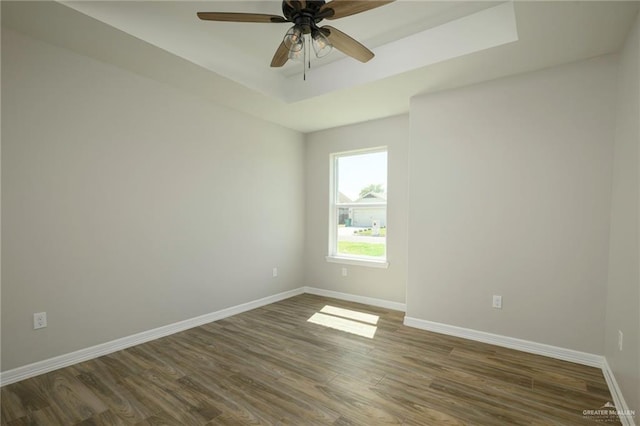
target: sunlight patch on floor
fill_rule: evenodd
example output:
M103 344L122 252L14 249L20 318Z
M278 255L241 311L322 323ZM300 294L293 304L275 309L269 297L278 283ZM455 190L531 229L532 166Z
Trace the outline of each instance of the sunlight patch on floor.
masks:
M306 321L316 324L342 331L368 338L373 338L376 332L377 328L376 326L353 320L336 316L328 315L323 313L317 312Z
M327 305L325 305L319 312L363 322L371 324L378 324L379 316L356 311Z

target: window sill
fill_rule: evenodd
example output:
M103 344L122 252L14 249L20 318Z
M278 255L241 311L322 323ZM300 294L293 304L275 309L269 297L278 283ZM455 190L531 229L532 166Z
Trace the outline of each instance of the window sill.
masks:
M387 269L389 265L388 261L373 260L358 258L343 257L333 256L326 256L326 261L332 263L336 263L353 265L369 267Z

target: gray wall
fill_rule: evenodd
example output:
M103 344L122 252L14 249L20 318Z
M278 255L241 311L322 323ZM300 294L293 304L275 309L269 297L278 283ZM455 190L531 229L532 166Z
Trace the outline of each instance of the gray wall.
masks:
M307 134L306 173L306 256L305 269L307 285L324 289L386 300L401 303L405 303L407 256L407 162L409 138L409 125L408 116L399 116ZM388 226L387 247L388 269L328 263L324 258L328 255L330 154L338 152L382 146L388 146L388 207L387 216ZM348 277L341 277L341 267L348 267Z
M409 260L407 302L407 316L469 328L597 354L603 354L612 166L612 144L615 104L616 57L598 59L412 99L411 107L410 185L409 220ZM491 309L492 294L503 295L503 310Z
M2 371L302 286L304 230L304 142L302 134L209 103L132 73L3 29L2 40ZM32 331L32 313L47 311L49 328ZM279 267L279 278L271 278L273 266Z
M640 254L639 246L640 192L640 54L640 24L637 20L635 26L629 37L620 58L617 95L614 162L613 171L613 188L611 208L611 220L609 274L606 303L605 346L605 355L630 408L640 413ZM618 350L618 330L624 332L623 351Z

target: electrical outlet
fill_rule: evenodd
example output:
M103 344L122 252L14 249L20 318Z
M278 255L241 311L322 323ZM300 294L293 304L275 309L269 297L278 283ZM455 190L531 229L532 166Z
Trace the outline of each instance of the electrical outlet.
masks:
M619 351L622 351L623 349L623 332L620 330L618 330L618 343Z
M33 327L34 329L38 329L47 327L47 316L46 312L41 312L39 313L34 313L33 316Z
M493 295L493 300L492 307L498 309L502 309L502 296L498 295Z
M272 271L272 275L273 277L277 277L278 275L278 268L276 267L274 267Z
M343 267L341 271L342 276L345 277L348 275L348 272L346 267Z

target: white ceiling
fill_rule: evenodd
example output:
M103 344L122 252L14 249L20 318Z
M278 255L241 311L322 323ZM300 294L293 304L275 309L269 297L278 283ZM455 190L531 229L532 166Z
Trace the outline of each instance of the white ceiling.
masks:
M400 1L354 16L325 22L349 34L372 49L377 57L364 65L334 50L328 57L313 61L306 82L301 79L302 64L291 61L281 69L270 68L269 63L289 24L268 24L208 22L197 20L197 11L227 11L281 14L280 2L264 1L91 1L58 3L48 2L2 2L2 24L79 52L131 70L227 106L303 132L338 126L407 112L411 96L539 69L619 51L638 10L639 2L490 2L464 2Z
M346 56L337 50L325 58L314 60L306 81L302 78L303 64L292 60L282 68L270 68L271 57L291 24L236 23L201 21L195 17L198 11L246 12L281 14L281 1L257 1L182 2L114 1L64 1L63 4L196 64L264 94L289 102L302 100L347 87L352 87L482 49L517 40L517 34L513 9L509 2L498 7L496 3L470 2L429 3L402 1L349 17L326 22L348 31L379 54L374 60L364 65Z

